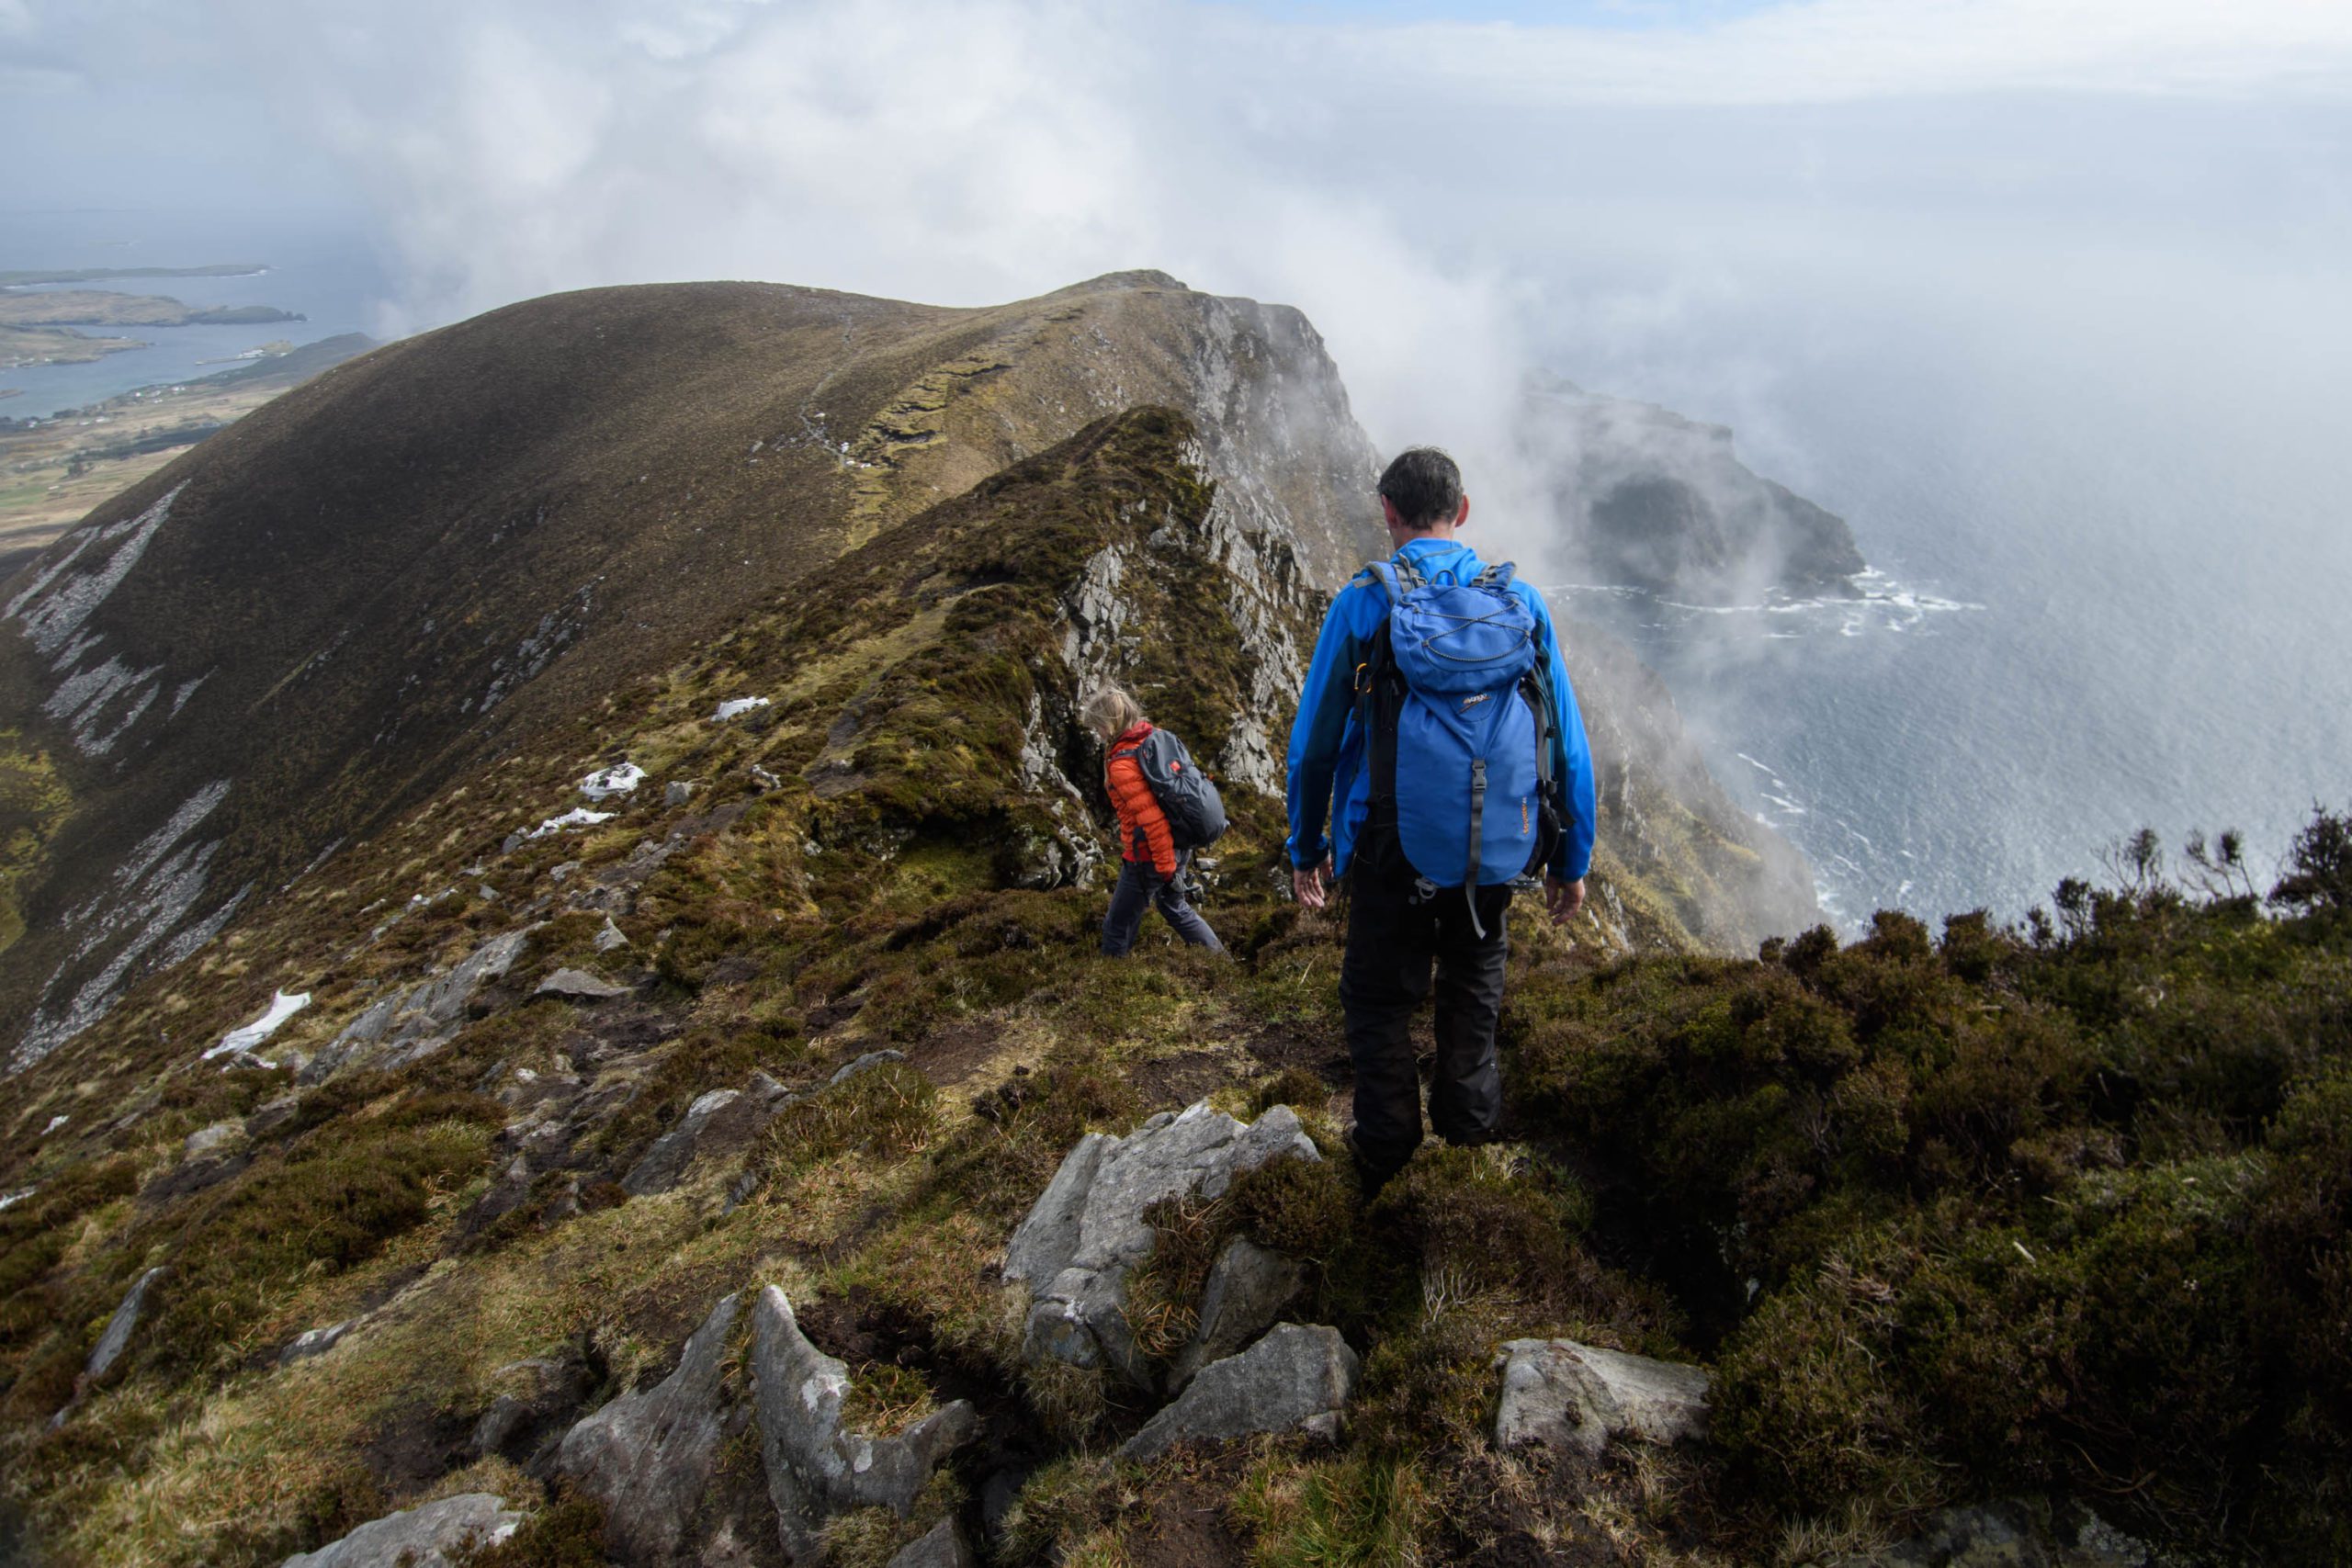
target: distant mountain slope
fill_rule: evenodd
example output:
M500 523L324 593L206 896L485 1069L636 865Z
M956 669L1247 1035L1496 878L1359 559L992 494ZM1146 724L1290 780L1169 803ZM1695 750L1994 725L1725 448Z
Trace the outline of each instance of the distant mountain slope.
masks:
M101 509L19 576L1 609L25 635L0 647L0 720L15 766L55 779L74 806L40 818L55 836L26 846L13 887L27 934L0 959L0 1024L20 1066L85 1027L141 975L200 948L250 898L528 736L573 724L629 682L669 665L702 634L877 533L1114 410L1156 400L1197 417L1203 468L1227 489L1238 528L1280 537L1313 580L1337 581L1374 546L1363 508L1373 457L1315 332L1295 310L1193 293L1162 275L1139 272L991 310L945 310L767 284L709 284L593 290L516 305L363 356L269 405Z

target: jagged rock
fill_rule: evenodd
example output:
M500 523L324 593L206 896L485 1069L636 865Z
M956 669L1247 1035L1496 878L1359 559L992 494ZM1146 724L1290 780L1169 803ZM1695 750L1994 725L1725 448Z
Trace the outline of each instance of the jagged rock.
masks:
M729 1152L746 1145L772 1113L771 1102L741 1090L724 1089L707 1092L694 1100L680 1122L659 1138L624 1179L621 1186L633 1196L646 1196L670 1190L680 1182L699 1157Z
M720 1392L727 1338L738 1312L739 1297L725 1296L687 1342L676 1371L650 1390L616 1398L573 1427L561 1440L555 1467L605 1505L607 1545L625 1562L661 1562L679 1555L696 1506L709 1480L725 1424Z
M751 1169L741 1172L730 1186L721 1206L721 1216L729 1215L756 1191L760 1184L759 1173Z
M1524 1339L1505 1342L1496 1362L1503 1373L1495 1441L1505 1450L1537 1444L1597 1459L1611 1438L1630 1438L1662 1445L1705 1436L1711 1376L1702 1369L1586 1346L1572 1341Z
M1177 1399L1159 1412L1119 1451L1123 1459L1150 1460L1182 1440L1230 1438L1255 1433L1305 1429L1328 1438L1337 1437L1340 1415L1355 1384L1360 1361L1334 1327L1278 1324L1246 1352L1213 1362L1201 1370Z
M534 995L552 995L582 1001L601 1001L631 994L632 987L616 984L575 968L561 967L543 978L535 989Z
M86 1360L83 1378L85 1384L94 1384L110 1371L124 1354L142 1317L149 1294L156 1282L165 1275L165 1269L159 1267L148 1269L139 1277L109 1319L102 1336Z
M1222 1195L1235 1175L1283 1156L1320 1158L1290 1107L1277 1105L1253 1124L1244 1124L1203 1101L1178 1114L1162 1112L1121 1140L1091 1134L1076 1146L1008 1244L1005 1277L1029 1286L1033 1300L1024 1334L1024 1355L1085 1367L1108 1366L1137 1385L1148 1381L1148 1371L1124 1315L1127 1277L1153 1250L1156 1237L1143 1213L1161 1200L1194 1193L1211 1200Z
M607 953L632 944L608 915L604 925L591 941L594 951L600 953Z
M576 1355L559 1359L533 1358L499 1368L492 1378L504 1386L477 1419L470 1438L470 1450L479 1457L501 1453L520 1462L531 1461L549 1437L570 1421L594 1385L594 1373Z
M894 1438L875 1438L842 1429L840 1409L850 1384L846 1365L817 1349L800 1331L788 1300L779 1289L770 1285L755 1303L752 1363L767 1483L785 1551L796 1561L815 1560L823 1522L833 1514L862 1506L887 1506L903 1518L940 1462L971 1436L978 1422L972 1405L960 1399L942 1407Z
M864 1054L837 1070L828 1081L828 1087L834 1087L888 1063L904 1062L906 1057L903 1052L888 1048Z
M336 1541L311 1552L296 1554L285 1560L279 1568L448 1568L465 1549L495 1546L511 1537L524 1519L521 1514L509 1510L503 1499L492 1494L463 1494L394 1513L364 1524Z
M243 1131L249 1140L259 1139L291 1120L300 1110L300 1095L290 1092L265 1102L247 1116L243 1123Z
M977 1561L954 1519L942 1521L924 1535L902 1549L889 1559L887 1568L977 1568Z
M307 1085L321 1082L343 1067L361 1062L387 1070L409 1064L436 1051L453 1038L477 989L508 971L536 925L492 937L445 975L408 987L379 1000L350 1023L300 1072L297 1080Z
M277 1365L282 1368L326 1353L356 1325L356 1319L351 1319L326 1326L305 1331L281 1348L277 1357Z
M664 803L666 807L673 807L684 806L690 802L695 787L693 783L686 781L672 781L664 785Z
M216 1185L243 1171L251 1162L247 1135L241 1122L231 1120L210 1124L188 1135L184 1145L183 1160L148 1185L141 1194L142 1202L158 1203Z
M2144 1543L2123 1534L2078 1505L2063 1501L2053 1506L2010 1500L1942 1509L1928 1517L1923 1530L1906 1540L1871 1552L1833 1558L1827 1568L2154 1568L2166 1561Z
M184 1157L191 1159L211 1157L241 1147L247 1138L242 1122L235 1120L227 1120L210 1124L189 1134L184 1143Z
M1180 1391L1205 1365L1237 1353L1268 1329L1305 1283L1306 1270L1302 1261L1261 1246L1243 1236L1235 1236L1222 1248L1206 1279L1197 1310L1197 1326L1193 1339L1182 1349L1169 1370L1170 1391Z

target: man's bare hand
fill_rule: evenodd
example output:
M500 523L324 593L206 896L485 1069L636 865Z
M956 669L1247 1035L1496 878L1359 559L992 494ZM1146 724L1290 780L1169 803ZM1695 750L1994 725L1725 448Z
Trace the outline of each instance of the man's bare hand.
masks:
M1567 925L1581 911L1586 898L1586 880L1581 878L1566 883L1547 873L1544 884L1544 896L1547 913L1555 925Z
M1294 867L1293 886L1295 898L1303 908L1320 908L1326 906L1327 898L1322 878L1330 863L1328 859L1316 866Z

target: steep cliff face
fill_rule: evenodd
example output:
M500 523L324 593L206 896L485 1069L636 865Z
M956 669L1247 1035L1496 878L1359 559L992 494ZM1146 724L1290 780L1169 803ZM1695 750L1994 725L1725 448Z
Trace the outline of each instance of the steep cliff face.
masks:
M1632 587L1697 604L1754 604L1771 596L1804 597L1848 592L1865 563L1844 520L1746 468L1736 457L1730 429L1690 420L1655 405L1593 394L1554 378L1529 388L1520 435L1521 449L1545 477L1560 525L1563 564L1577 581Z
M73 809L43 817L11 880L19 938L0 957L0 1006L19 1066L84 1030L142 975L169 967L214 939L237 912L330 852L675 660L710 630L856 546L1107 412L1154 400L1194 416L1201 469L1218 482L1220 549L1240 576L1292 584L1344 575L1372 547L1364 504L1373 458L1319 340L1297 311L1196 294L1159 274L1126 274L992 310L951 310L775 286L726 284L598 290L522 304L366 355L270 405L113 502L27 570L4 607L20 635L0 640L0 726L38 739L7 743L16 768L56 777ZM1234 766L1262 779L1273 750L1263 721L1234 741Z

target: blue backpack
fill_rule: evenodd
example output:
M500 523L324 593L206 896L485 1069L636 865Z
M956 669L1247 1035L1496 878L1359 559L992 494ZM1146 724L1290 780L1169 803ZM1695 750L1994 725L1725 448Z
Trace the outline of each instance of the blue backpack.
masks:
M1513 882L1537 870L1555 848L1560 831L1551 771L1548 703L1533 613L1510 589L1513 565L1490 566L1468 582L1425 578L1408 557L1366 568L1386 592L1390 607L1357 679L1359 719L1371 749L1369 833L1376 868L1392 844L1417 877L1437 887L1463 887L1478 937L1487 936L1476 912L1475 888Z

